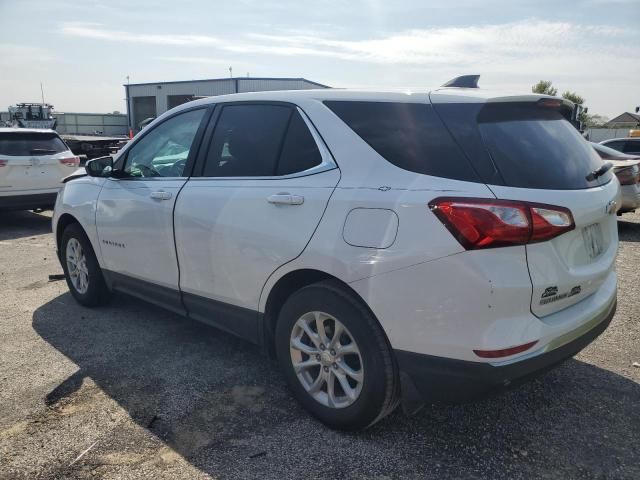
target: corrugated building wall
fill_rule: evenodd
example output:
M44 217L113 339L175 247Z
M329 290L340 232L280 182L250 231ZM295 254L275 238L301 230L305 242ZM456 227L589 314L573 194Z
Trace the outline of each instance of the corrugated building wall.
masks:
M292 90L322 88L330 88L324 85L301 78L239 78L233 78L164 82L125 85L129 116L129 126L136 131L141 121L151 117L156 117L193 97L206 96L213 96L237 93L257 91Z
M62 134L81 134L94 135L98 132L103 135L108 136L116 136L127 135L128 131L127 120L127 114L80 113L76 112L54 112L53 115L57 120L56 130ZM10 122L10 116L8 112L0 112L0 122Z

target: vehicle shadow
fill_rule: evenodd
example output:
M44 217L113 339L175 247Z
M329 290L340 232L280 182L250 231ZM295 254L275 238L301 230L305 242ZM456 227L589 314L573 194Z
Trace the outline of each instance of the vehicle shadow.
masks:
M411 418L398 411L364 433L333 432L309 417L291 397L276 364L265 360L258 348L207 326L198 324L126 297L118 295L111 306L91 310L78 306L67 292L35 310L32 327L46 341L80 368L42 399L48 405L72 401L87 376L122 407L141 426L150 431L197 468L217 478L262 478L268 468L269 477L308 478L319 476L326 478L412 477L435 478L548 478L584 476L625 477L637 454L640 425L640 385L617 374L574 359L530 384L494 397L466 405L427 407ZM109 448L131 452L131 440L113 438Z
M618 228L619 238L621 241L634 242L640 242L640 223L627 220L623 217L618 219Z
M51 218L48 212L41 214L30 211L0 211L0 241L7 240L18 239L35 235L39 235L51 232Z

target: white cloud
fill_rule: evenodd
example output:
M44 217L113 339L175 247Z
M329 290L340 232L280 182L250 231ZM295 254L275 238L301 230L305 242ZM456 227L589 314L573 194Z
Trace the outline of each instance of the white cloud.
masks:
M633 39L638 40L638 33L603 25L599 26L581 25L564 22L530 20L520 22L492 25L460 27L445 27L397 32L375 38L361 39L330 39L317 34L286 33L278 34L250 33L236 37L231 41L207 35L175 34L147 34L108 29L98 24L66 24L61 28L63 34L112 41L161 45L200 47L214 47L223 51L242 54L262 54L286 56L314 56L379 64L438 65L482 65L542 57L550 59L579 55L610 54L620 57L634 54Z
M170 34L171 33L153 34L137 33L103 28L100 24L74 23L62 25L60 31L65 35L119 42L137 43L159 45L186 46L212 46L221 43L216 37L205 35Z

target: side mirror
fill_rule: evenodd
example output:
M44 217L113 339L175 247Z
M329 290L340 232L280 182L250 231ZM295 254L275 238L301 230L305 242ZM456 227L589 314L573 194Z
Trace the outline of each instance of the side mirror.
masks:
M110 156L106 156L93 159L89 161L85 165L85 169L88 175L92 177L108 177L112 175L113 169L113 158Z

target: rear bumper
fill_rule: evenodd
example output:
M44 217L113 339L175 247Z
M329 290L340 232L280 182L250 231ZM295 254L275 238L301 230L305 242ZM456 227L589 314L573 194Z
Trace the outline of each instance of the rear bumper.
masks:
M476 362L439 357L398 350L394 351L400 372L401 379L403 408L410 413L415 412L425 403L453 403L467 401L492 392L514 386L542 374L565 360L574 356L599 336L609 325L616 311L616 301L615 296L609 306L585 325L559 338L555 348L531 356L522 360L502 365Z
M40 208L52 208L56 202L57 192L51 193L26 194L16 195L4 195L0 196L0 210L26 210Z
M637 184L633 185L621 185L621 207L619 211L621 213L630 211L634 211L635 209L640 208L640 185Z

